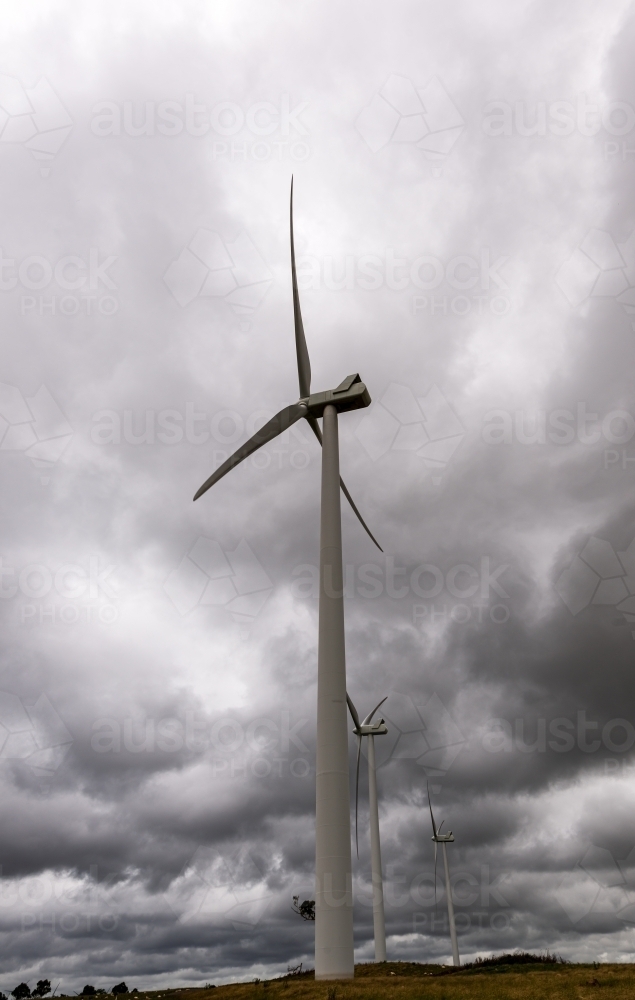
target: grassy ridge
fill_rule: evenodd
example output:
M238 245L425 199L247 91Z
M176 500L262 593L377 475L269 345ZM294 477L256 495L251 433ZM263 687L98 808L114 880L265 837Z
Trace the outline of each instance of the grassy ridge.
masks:
M457 971L437 965L386 962L379 965L372 963L355 966L355 980L333 982L315 981L312 972L261 982L237 983L210 989L175 989L138 994L148 1000L163 998L171 1000L429 1000L554 1000L581 1000L598 997L614 1000L635 1000L635 966L628 964L585 965L563 964L543 964L478 966Z

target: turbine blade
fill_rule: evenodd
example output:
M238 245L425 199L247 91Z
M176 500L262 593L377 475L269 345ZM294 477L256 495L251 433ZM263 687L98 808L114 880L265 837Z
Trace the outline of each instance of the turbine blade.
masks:
M195 494L194 499L195 501L236 466L258 449L276 437L306 414L307 410L306 404L299 402L284 408L262 427L211 475Z
M427 782L427 790L429 806L434 837L436 843L436 838L438 834L437 828L436 828L433 815L431 804L429 789L429 785Z
M359 729L360 725L359 717L356 709L347 691L346 697L348 706L350 713L355 725L356 729Z
M355 504L350 494L341 477L340 478L340 486L352 509L364 529L370 538L379 550L383 552L382 548L377 541L368 527Z
M305 398L310 395L311 377L311 368L302 319L297 282L294 243L293 218L293 176L291 182L290 209L290 235L292 282L294 318L295 335L300 397Z
M312 415L307 415L306 419L311 427L321 447L322 445L322 434L316 417Z
M340 486L352 509L362 526L378 549L383 552L382 548L374 537L361 515L341 477L340 478ZM306 418L321 446L322 444L322 436L316 417L308 415Z
M359 734L358 739L357 766L356 771L356 795L355 818L356 845L357 855L359 857L358 834L358 804L359 782L360 761L362 737Z
M377 705L367 717L363 720L362 725L369 725L373 716L380 706L386 701L388 696L385 696Z

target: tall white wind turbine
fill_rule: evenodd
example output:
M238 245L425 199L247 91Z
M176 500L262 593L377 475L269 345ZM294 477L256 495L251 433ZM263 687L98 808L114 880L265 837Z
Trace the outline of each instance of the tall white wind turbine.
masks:
M311 393L311 369L301 314L296 272L293 231L293 185L292 181L290 208L291 269L296 350L299 382L299 400L283 409L259 430L211 475L195 494L196 500L242 461L302 418L306 419L322 448L319 618L318 641L317 742L316 767L316 878L315 979L351 979L354 974L352 877L347 721L340 490L344 493L357 517L375 544L381 549L364 522L339 474L338 413L366 407L371 403L369 392L357 373L348 376L333 390ZM322 418L322 432L317 418Z
M375 736L386 734L388 731L383 719L371 725L372 717L387 698L386 695L361 723L357 711L347 692L347 702L355 727L354 731L358 742L357 751L355 821L356 845L358 854L358 808L360 759L363 736L367 737L368 761L371 861L371 869L373 900L373 913L375 956L376 963L386 961L386 943L379 821L374 741Z
M436 877L437 845L441 843L444 865L445 881L449 924L453 957L453 963L455 967L460 966L460 961L455 922L446 845L455 841L452 831L441 835L440 828L444 822L437 828L434 820L428 786L428 798L433 834L432 839L435 845L435 894L436 892Z

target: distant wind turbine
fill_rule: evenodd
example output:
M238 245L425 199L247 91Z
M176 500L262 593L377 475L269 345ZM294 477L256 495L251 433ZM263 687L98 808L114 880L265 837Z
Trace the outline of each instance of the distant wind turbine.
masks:
M242 461L301 419L305 418L322 447L319 619L318 640L317 741L316 766L316 874L315 979L341 979L354 977L352 878L344 620L340 488L369 536L381 550L361 516L339 474L338 413L368 407L371 401L369 392L357 373L348 376L333 390L311 394L311 368L301 314L296 272L293 229L293 185L292 181L290 207L291 270L296 350L299 382L299 400L283 409L260 429L212 474L194 495L196 500ZM322 432L317 421L320 416L323 421ZM276 364L277 357L272 354L271 363Z
M388 731L383 719L371 726L371 721L373 716L387 698L385 696L361 723L356 708L347 692L347 702L355 727L354 732L358 740L357 753L355 815L356 848L358 854L358 808L360 757L363 736L367 736L368 758L371 864L375 958L376 963L386 961L386 942L379 821L374 741L374 736L385 735Z
M452 831L441 835L440 829L444 821L442 821L440 827L436 827L432 810L429 790L428 786L428 798L433 834L432 839L435 845L434 861L435 865L435 899L436 897L436 879L437 845L441 843L444 865L446 890L448 914L454 967L460 966L460 961L455 922L446 845L455 841Z

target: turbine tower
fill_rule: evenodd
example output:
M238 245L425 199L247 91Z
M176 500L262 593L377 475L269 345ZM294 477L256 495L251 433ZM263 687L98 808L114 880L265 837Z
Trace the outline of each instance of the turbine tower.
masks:
M379 820L375 757L374 737L388 732L383 719L371 725L372 717L388 696L384 697L361 723L356 708L347 692L347 702L355 727L354 732L358 739L357 754L355 816L356 847L358 855L358 801L360 761L362 738L367 736L369 783L370 839L371 849L371 871L373 895L373 913L375 958L376 962L386 962L386 944Z
M432 825L433 833L432 839L435 845L435 897L436 895L436 877L437 845L441 843L444 865L447 903L449 923L454 967L460 967L460 961L455 923L446 845L455 841L451 831L445 834L440 834L440 827L436 827L433 815L428 786L428 800Z
M369 392L357 373L348 376L334 389L312 394L310 361L303 327L297 283L293 229L293 183L292 179L290 205L290 247L295 336L299 384L299 400L283 409L259 430L213 473L195 494L195 501L243 460L302 418L306 419L322 448L317 720L316 787L316 880L315 979L344 979L354 977L352 878L347 718L340 493L341 489L370 538L381 549L363 520L339 474L338 413L366 407L371 403ZM321 432L318 422L320 416L323 422Z

